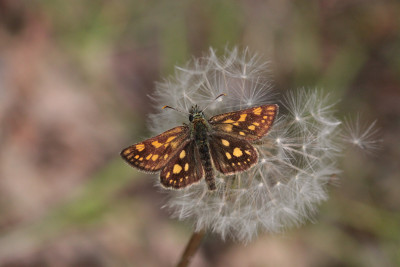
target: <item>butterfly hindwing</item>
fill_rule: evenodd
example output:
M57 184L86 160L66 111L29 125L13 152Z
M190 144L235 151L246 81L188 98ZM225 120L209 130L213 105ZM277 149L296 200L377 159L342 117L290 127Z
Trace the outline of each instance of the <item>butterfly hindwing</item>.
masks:
M257 151L248 141L231 136L227 134L216 133L212 135L211 134L209 143L211 155L215 168L220 172L227 175L235 173L244 171L255 165L258 161L258 155Z
M158 171L167 164L170 159L188 143L190 142L189 136L190 132L187 126L180 126L169 130L161 134L131 146L122 150L121 155L129 164L141 170L149 172L154 172Z
M165 187L179 189L198 182L203 178L204 174L203 168L200 162L197 148L195 146L195 142L191 141L185 145L182 149L176 153L162 170L160 174L160 178L161 184Z
M237 111L233 112L226 113L214 116L209 121L213 128L214 132L223 132L233 136L236 136L240 138L253 141L259 139L265 135L271 127L275 119L276 115L278 111L278 105L274 104L269 105L265 105Z

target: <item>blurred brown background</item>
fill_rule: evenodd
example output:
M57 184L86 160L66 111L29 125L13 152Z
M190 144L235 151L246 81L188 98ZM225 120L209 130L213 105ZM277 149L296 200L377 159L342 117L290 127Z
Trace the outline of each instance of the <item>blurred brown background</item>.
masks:
M400 266L400 174L398 165L400 157L400 2L364 0L278 1L215 1L211 0L195 1L114 1L98 0L44 1L0 0L0 266L174 266L192 231L189 224L169 219L167 211L160 209L165 197L153 187L153 178L126 166L119 157L120 149L147 136L145 115L152 111L148 96L154 88L154 82L173 74L174 66L183 64L193 56L201 56L211 45L221 54L227 45L245 47L271 61L271 76L278 91L303 87L322 88L341 101L337 107L339 117L360 113L365 122L377 120L384 140L380 150L366 156L354 151L347 151L340 166L344 170L339 187L330 187L330 199L324 203L312 222L279 235L266 234L246 246L228 241L223 243L216 235L207 237L192 266Z

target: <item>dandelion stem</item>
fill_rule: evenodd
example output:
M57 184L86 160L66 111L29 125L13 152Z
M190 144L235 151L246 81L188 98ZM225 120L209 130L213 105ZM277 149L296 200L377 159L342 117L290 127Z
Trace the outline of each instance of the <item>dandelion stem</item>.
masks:
M188 266L194 255L198 249L203 238L205 234L204 230L197 231L199 232L194 231L184 251L178 264L177 263L177 267L184 267Z

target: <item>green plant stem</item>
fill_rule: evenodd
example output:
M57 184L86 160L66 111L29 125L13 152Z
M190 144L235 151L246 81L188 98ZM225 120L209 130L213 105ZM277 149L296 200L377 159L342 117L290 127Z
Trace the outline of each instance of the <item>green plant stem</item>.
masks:
M184 251L178 264L177 263L177 267L187 267L191 261L194 255L198 249L205 234L205 230L201 230L198 232L194 231Z

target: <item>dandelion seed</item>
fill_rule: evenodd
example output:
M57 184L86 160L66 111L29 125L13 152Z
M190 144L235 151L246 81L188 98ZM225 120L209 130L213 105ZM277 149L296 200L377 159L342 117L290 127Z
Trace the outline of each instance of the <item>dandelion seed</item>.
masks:
M381 139L377 138L378 134L378 130L376 127L376 121L375 121L369 125L361 125L359 114L355 119L351 119L347 118L344 122L344 133L342 136L343 141L350 143L363 150L372 151L378 149L379 145L382 141Z

